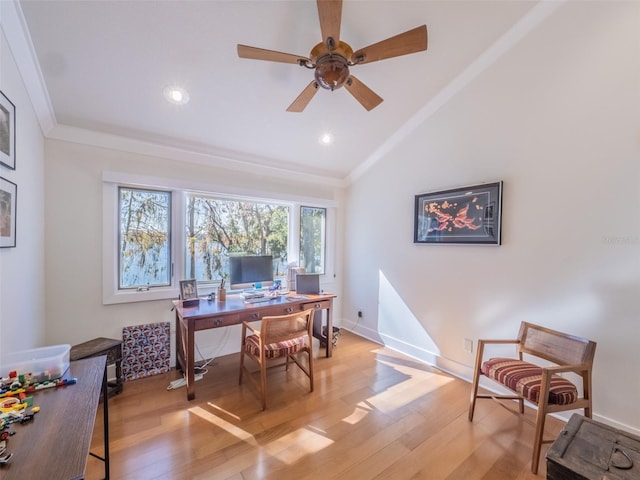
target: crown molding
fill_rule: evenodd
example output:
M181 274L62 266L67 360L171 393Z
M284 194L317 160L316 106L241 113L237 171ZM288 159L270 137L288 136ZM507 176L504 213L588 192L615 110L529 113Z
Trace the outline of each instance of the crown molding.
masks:
M344 188L346 184L344 179L308 173L291 167L283 168L277 161L231 152L221 153L204 149L200 151L190 146L178 146L168 143L164 144L154 141L150 141L59 124L50 131L46 138L131 153L152 156L214 167L256 175L264 175L280 179L324 185L335 188Z
M257 157L237 152L220 152L206 146L180 145L170 140L146 140L63 125L57 122L51 101L24 16L18 0L0 0L0 26L13 56L45 138L54 139L126 152L153 156L248 173L329 186L336 188L344 188L347 184L344 179L297 170L294 165L284 165L276 160Z
M347 184L353 183L408 136L433 115L444 105L513 47L568 0L541 0L528 11L523 17L448 84L432 99L401 127L395 132L377 149L351 172L345 180Z
M0 4L0 27L7 41L13 57L23 81L40 125L42 132L46 136L57 124L54 112L30 35L22 10L17 0L2 0Z

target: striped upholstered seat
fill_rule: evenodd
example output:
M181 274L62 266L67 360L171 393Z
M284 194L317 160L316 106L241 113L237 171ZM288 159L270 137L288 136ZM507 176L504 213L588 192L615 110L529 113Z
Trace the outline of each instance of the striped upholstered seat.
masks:
M528 362L510 358L498 358L489 359L483 363L481 369L483 374L514 391L531 402L538 404L542 377L542 368ZM558 405L568 405L574 403L579 398L576 386L568 380L557 375L552 375L548 403Z
M291 339L265 345L265 356L267 359L284 358L299 352L306 346L307 341L307 337L300 337ZM260 356L260 339L258 335L251 335L246 337L245 352L258 357Z

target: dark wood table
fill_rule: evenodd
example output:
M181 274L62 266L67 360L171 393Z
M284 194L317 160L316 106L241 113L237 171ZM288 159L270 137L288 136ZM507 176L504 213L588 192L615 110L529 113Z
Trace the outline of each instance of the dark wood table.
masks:
M115 365L116 378L115 382L108 382L108 392L109 396L122 392L124 381L122 371L122 340L100 337L80 344L72 346L70 352L70 360L73 361L91 357L106 355L107 359L107 366Z
M333 345L330 337L333 330L332 318L333 300L336 296L332 294L311 295L313 294L298 295L292 292L288 295L280 295L266 302L258 303L245 303L240 295L227 295L225 301L200 299L198 306L184 307L181 301L173 301L176 312L176 365L185 373L187 396L188 400L193 400L195 396L194 362L195 350L195 332L203 330L241 324L245 321L259 321L263 316L282 315L312 308L317 311L327 310L327 330L326 356L331 358Z
M24 424L14 423L9 428L17 433L7 440L7 453L14 453L8 464L0 467L0 479L5 480L63 480L84 478L101 390L106 384L106 356L99 356L71 362L68 370L62 378L77 378L77 384L41 390L32 394L35 406L42 408L31 421ZM109 480L108 421L108 413L107 390L104 388L103 399L105 456L92 455L105 461L105 478Z

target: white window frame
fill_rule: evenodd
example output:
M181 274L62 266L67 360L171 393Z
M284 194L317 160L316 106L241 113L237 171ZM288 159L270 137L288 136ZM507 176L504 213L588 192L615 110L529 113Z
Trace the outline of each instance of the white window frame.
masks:
M186 226L185 210L186 206L186 194L193 193L220 198L272 203L288 206L290 210L290 216L288 238L288 262L297 264L299 259L300 211L302 206L311 207L326 208L325 241L325 273L321 277L321 283L324 278L332 280L335 276L334 256L336 240L335 222L337 202L330 200L303 197L294 195L282 195L278 197L262 192L223 185L204 185L193 182L116 172L103 172L103 240L102 251L103 305L169 299L177 299L179 295L179 281L184 278L186 241L184 233ZM165 287L152 287L147 290L119 290L118 285L118 233L119 229L118 190L120 186L131 188L157 189L172 192L171 221L171 249L172 269L170 278L171 284Z

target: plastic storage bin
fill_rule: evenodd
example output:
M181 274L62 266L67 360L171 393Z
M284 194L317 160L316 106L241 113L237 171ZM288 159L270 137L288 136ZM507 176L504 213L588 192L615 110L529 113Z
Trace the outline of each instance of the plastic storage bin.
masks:
M18 375L31 373L36 381L41 382L47 380L52 380L62 377L68 368L70 359L70 345L67 344L63 345L57 345L15 352L0 357L0 377L8 377L10 372L15 371Z

